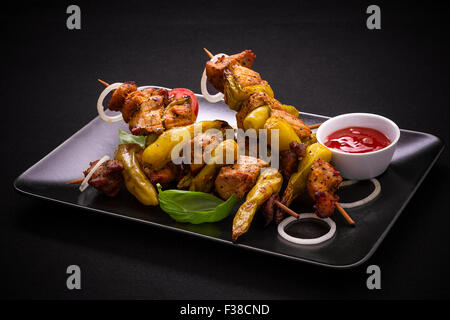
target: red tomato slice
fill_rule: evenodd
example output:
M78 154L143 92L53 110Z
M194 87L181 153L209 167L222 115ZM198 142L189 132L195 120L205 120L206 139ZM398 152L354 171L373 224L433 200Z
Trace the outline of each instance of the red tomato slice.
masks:
M191 107L196 117L198 114L198 110L199 108L197 99L195 95L191 90L184 88L175 88L169 91L169 97L173 97L172 96L176 99L180 98L184 96L190 96L191 100Z

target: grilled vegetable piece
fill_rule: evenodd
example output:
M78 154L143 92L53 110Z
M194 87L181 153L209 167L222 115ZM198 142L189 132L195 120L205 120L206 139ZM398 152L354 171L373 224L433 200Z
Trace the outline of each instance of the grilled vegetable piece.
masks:
M263 106L259 107L250 112L245 118L243 122L243 126L244 130L252 129L256 130L263 129L266 122L270 115L270 108L267 104Z
M239 111L243 103L253 94L257 92L265 92L268 96L273 97L273 92L270 86L266 81L262 80L259 74L249 69L243 70L239 66L233 69L238 72L235 74L228 69L225 70L224 75L225 79L224 92L224 99L226 104L233 110Z
M262 106L268 106L271 112L273 108L278 109L282 107L281 103L277 100L273 98L273 95L271 96L265 92L261 91L250 94L251 95L243 102L242 106L236 115L237 124L238 128L244 128L244 122L247 116L254 110Z
M121 111L128 94L137 90L138 89L136 83L132 81L133 82L127 82L123 83L120 87L115 90L112 95L109 103L108 108L113 111Z
M132 193L142 204L152 206L158 205L158 198L157 193L154 187L147 178L140 166L140 165L136 155L143 149L137 144L120 144L116 153L116 160L118 160L124 165L123 175L126 187L130 193Z
M280 109L285 111L297 118L299 117L299 111L294 106L290 105L286 105L282 104Z
M187 143L194 137L194 133L203 132L209 129L221 129L229 127L227 122L219 120L215 120L211 121L203 121L184 127L177 127L164 132L151 144L145 149L141 159L145 165L149 166L154 170L161 170L171 159L172 149L181 143ZM177 152L181 152L181 148Z
M231 166L221 167L220 172L215 181L215 189L221 198L225 200L229 198L232 194L236 194L238 201L244 198L245 194L254 186L262 167L268 167L267 163L259 159L253 157L240 155L238 163Z
M295 116L283 110L273 109L271 115L272 116L277 116L282 118L287 122L288 122L300 139L308 138L311 134L311 129L305 124L304 124L302 120Z
M271 144L272 138L272 130L278 130L278 134L279 138L278 143L279 151L289 150L291 142L301 143L300 139L290 124L285 120L281 117L276 115L272 115L265 123L264 128L268 130L267 133L268 134L267 141L273 149L275 146Z
M250 50L246 50L242 52L228 57L219 57L216 62L208 61L206 64L206 73L208 81L213 85L216 90L223 93L224 89L224 70L229 66L230 62L235 61L244 67L251 68L254 62L255 54Z
M92 186L102 193L110 197L116 196L120 190L123 182L122 172L124 168L121 162L116 160L109 160L102 163L92 175L88 182ZM90 163L90 167L83 172L85 177L86 177L99 160L97 160Z
M315 159L311 167L311 171L308 176L307 187L308 193L315 202L314 208L316 209L315 213L323 219L332 215L339 198L335 193L343 179L338 171L329 163L321 159Z
M236 241L238 237L247 232L255 214L259 207L265 203L272 195L279 192L281 188L283 180L281 173L280 174L276 168L269 168L262 171L256 183L247 196L245 201L239 209L234 218L233 222L232 237L232 242Z
M321 159L327 162L331 161L332 154L330 150L324 146L319 143L315 143L307 147L305 156L300 162L298 166L297 172L292 175L289 180L283 195L281 202L287 206L289 206L295 198L302 194L306 193L306 186L308 177L311 170L311 167L316 159ZM276 222L278 223L282 220L284 216L284 211L277 209L276 218Z
M192 180L190 186L190 191L210 192L214 184L214 180L218 172L222 166L226 165L228 159L232 160L234 163L237 159L237 155L238 149L237 143L233 140L229 139L222 142L215 148L211 154L211 159Z

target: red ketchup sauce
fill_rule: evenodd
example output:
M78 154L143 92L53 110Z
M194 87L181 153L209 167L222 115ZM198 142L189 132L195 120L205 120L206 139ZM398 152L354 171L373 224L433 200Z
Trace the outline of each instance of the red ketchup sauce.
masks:
M375 151L382 149L391 144L391 141L381 132L375 129L363 127L348 127L336 131L327 136L324 143L327 147L349 153L363 153Z

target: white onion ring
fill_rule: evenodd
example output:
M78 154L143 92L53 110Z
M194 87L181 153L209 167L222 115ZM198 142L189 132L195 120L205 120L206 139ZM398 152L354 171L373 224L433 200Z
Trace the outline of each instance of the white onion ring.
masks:
M105 155L98 161L96 165L92 168L88 174L82 182L79 188L79 189L82 193L89 185L88 183L94 172L98 169L101 164L110 159L111 158L107 155Z
M202 75L201 82L201 91L203 96L208 102L213 103L221 102L224 96L223 93L218 93L214 95L209 94L207 87L207 83L206 68L205 68ZM227 57L229 56L223 53L220 53L211 58L210 61L215 62L216 62L218 58L223 56Z
M330 239L333 237L336 231L336 224L332 219L328 218L323 219L319 217L313 213L301 213L299 219L305 218L312 218L320 220L326 222L330 226L330 230L325 234L320 237L316 238L310 239L297 238L289 235L285 232L285 228L290 222L299 220L291 216L284 219L278 226L278 233L281 237L290 242L298 244L307 245L312 245L321 243Z
M342 208L348 208L346 209L352 208L363 205L373 200L380 194L381 190L381 186L378 180L374 178L370 179L370 180L374 185L374 189L372 193L363 199L354 202L348 203L338 203L340 204ZM358 180L348 180L348 181L341 182L340 187L344 187L352 185L358 182Z
M103 120L110 123L114 122L121 121L123 118L121 113L117 115L113 116L110 116L106 114L103 106L103 101L107 95L109 93L113 90L117 89L118 88L123 84L121 83L113 83L104 89L102 93L100 95L97 102L97 110L100 117Z

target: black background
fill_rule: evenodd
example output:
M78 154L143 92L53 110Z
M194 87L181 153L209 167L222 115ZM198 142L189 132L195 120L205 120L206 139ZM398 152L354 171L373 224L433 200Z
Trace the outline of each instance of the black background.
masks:
M1 298L118 298L235 299L449 298L450 277L449 240L450 218L448 206L450 169L448 149L444 152L374 256L362 266L351 270L332 270L271 257L183 235L25 197L13 191L12 183L15 178L96 116L95 103L102 88L96 81L97 77L109 82L134 80L140 85L158 85L170 87L187 87L200 93L200 78L206 58L202 48L206 47L213 52L233 53L250 48L257 54L255 69L269 82L281 101L297 106L301 111L332 116L348 112L373 112L392 118L401 128L429 132L450 142L450 131L447 127L449 112L448 34L444 30L450 11L440 2L376 2L382 11L382 30L371 31L366 28L368 2L321 1L288 3L188 1L182 2L125 1L77 2L82 12L82 30L66 29L66 8L73 2L21 3L1 12L2 48L2 66L1 89L3 122L0 128L2 140L2 206L0 217L0 238ZM82 272L82 291L66 290L66 267L71 264L80 265ZM366 267L372 264L380 265L382 273L382 290L369 291L366 287Z

